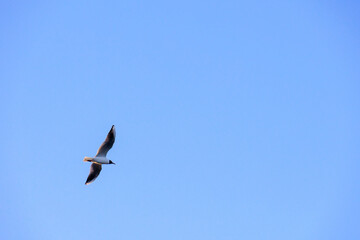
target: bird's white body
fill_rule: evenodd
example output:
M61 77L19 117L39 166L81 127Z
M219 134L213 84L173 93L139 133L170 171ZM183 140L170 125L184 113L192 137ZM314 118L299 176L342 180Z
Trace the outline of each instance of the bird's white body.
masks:
M93 160L93 162L95 162L103 164L109 164L110 160L105 157L95 157Z
M100 157L96 156L98 157L86 157L85 156L84 161L92 162L100 164L109 164L110 162L110 160L108 158L104 157Z

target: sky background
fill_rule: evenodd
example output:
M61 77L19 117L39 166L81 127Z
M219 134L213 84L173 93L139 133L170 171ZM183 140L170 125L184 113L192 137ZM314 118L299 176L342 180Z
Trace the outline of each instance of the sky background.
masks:
M305 240L360 239L360 126L360 27L360 3L356 1L295 0L291 1L0 1L1 161L0 188L0 239L70 239L223 240L244 239ZM86 156L93 156L114 123L118 137L108 156L117 165L105 166L97 180L88 186L84 185L91 164L81 161Z

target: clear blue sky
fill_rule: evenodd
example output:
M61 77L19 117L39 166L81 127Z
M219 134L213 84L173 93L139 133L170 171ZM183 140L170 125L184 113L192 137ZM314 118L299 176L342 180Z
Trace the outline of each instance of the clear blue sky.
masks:
M305 240L360 239L360 149L360 67L360 4L356 1L339 1L296 0L292 1L15 1L0 1L0 50L1 110L0 239L66 239L227 240L242 239ZM108 157L118 165L105 166L98 179L88 187L84 185L91 164L82 162L83 156L94 156L113 123L117 130L117 139Z

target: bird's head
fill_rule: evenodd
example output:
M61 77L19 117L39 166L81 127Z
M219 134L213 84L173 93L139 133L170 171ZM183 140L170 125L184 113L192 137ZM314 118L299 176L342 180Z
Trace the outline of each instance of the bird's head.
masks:
M117 165L115 163L110 160L109 159L109 164L112 164Z

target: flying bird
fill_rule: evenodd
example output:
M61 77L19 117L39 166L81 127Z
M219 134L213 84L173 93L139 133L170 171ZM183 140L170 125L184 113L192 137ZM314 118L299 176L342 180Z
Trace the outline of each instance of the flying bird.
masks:
M92 162L90 169L90 172L85 184L87 185L91 183L99 176L100 172L102 169L102 164L116 164L106 157L106 156L108 152L112 147L115 141L115 134L116 136L115 126L113 125L108 134L105 140L100 147L97 152L96 156L92 158L93 157L86 157L82 160L88 162Z

